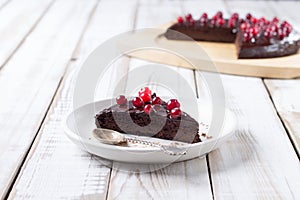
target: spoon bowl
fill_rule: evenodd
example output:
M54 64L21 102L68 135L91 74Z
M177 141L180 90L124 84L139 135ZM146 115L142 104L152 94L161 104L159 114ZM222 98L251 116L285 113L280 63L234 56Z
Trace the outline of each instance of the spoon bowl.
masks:
M93 136L101 142L106 144L110 144L115 145L123 143L127 143L125 136L120 133L119 132L107 129L103 129L97 128L93 130Z

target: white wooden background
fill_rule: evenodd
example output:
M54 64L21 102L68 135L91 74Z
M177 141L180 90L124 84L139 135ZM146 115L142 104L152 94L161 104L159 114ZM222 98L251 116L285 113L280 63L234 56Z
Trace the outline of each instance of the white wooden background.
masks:
M291 1L233 1L221 0L217 1L141 0L0 0L0 178L0 199L21 199L181 199L300 199L300 167L299 163L300 145L300 80L280 80L222 75L227 105L238 115L239 127L235 134L226 144L203 159L197 159L173 164L163 169L149 173L128 173L119 169L119 163L103 160L80 150L67 139L61 128L61 120L71 108L72 96L76 70L93 49L107 39L116 34L137 28L154 27L174 19L185 11L197 15L205 11L211 14L221 9L227 16L235 11L243 15L249 12L259 16L271 17L276 16L287 19L300 28L300 19L299 15L300 3ZM123 57L109 71L103 84L99 99L111 97L115 81L131 70L147 62ZM193 87L196 95L200 95L196 92L201 90L201 78L191 70L172 67L188 80Z

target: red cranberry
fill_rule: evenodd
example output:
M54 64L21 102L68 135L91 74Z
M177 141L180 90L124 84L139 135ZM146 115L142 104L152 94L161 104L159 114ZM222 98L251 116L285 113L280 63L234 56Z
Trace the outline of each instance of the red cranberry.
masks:
M249 35L251 28L248 28L244 30L244 33L248 33Z
M207 23L208 19L203 17L200 18L200 23L204 24Z
M289 33L285 30L287 29L283 29L283 33L285 36L285 37L289 36Z
M277 23L279 22L279 19L276 17L274 17L272 21L272 22Z
M184 21L184 19L180 16L177 18L177 22L180 24L182 24Z
M255 36L258 34L259 30L259 28L257 27L253 27L249 29L249 32L253 34Z
M225 22L226 21L222 18L217 19L217 22L216 22L218 26L223 26Z
M156 97L152 100L152 104L154 105L158 104L156 105L161 105L162 103L162 101L160 97Z
M201 18L208 18L208 17L207 13L203 13L201 16Z
M247 29L251 26L250 25L249 23L243 23L240 25L240 29L245 31Z
M245 33L244 32L243 37L245 41L250 41L251 37L249 33Z
M272 32L272 30L270 26L266 28L266 31L271 32Z
M238 19L239 17L238 13L233 13L231 17L233 19Z
M214 15L212 18L212 20L216 21L218 19L217 15Z
M174 108L179 108L180 106L180 104L177 99L170 99L167 103L166 107L168 110L172 110Z
M269 20L265 20L265 25L269 25L270 23L270 21Z
M292 24L291 26L288 22L287 24L286 22L285 27L289 27L292 28Z
M196 24L195 23L195 20L193 19L192 19L188 22L192 25Z
M269 39L273 36L272 35L270 31L265 31L264 34L265 37Z
M271 29L274 33L275 32L278 30L278 27L275 25L272 25Z
M216 14L217 19L218 18L222 18L223 17L223 13L220 11L219 10Z
M240 21L240 24L247 22L243 19L238 20Z
M119 105L125 105L127 102L127 98L123 95L119 95L116 99L116 103Z
M170 113L171 118L176 118L180 117L182 113L180 109L181 108L173 108Z
M246 15L246 19L250 20L252 17L253 16L249 13Z
M150 104L146 104L148 105L145 105L144 110L145 113L149 115L150 114L152 110L152 106Z
M210 24L212 27L216 25L216 20L212 20L211 19Z
M242 30L244 30L248 27L246 27L246 23L242 23L240 26L241 31Z
M140 97L142 93L147 93L151 95L152 95L152 91L148 88L150 87L144 87L143 89L142 87L138 93Z
M289 23L285 20L280 24L283 26Z
M284 26L283 31L286 35L287 37L290 33L291 31L292 30L286 27L285 28Z
M151 95L150 94L145 92L145 93L140 94L140 98L145 102L150 102L151 100Z
M252 17L251 20L252 24L256 24L257 23L257 19L254 17Z
M280 29L278 32L278 37L280 40L284 39L285 35L285 33Z
M190 21L192 19L192 15L190 13L185 16L185 17L187 21Z
M283 21L281 24L281 27L290 27L291 28L292 27L287 21Z
M289 33L291 32L293 28L292 27L288 22L284 21L281 25L281 27L282 27L287 30L285 31Z
M138 107L143 107L144 103L142 99L139 97L135 97L132 101L132 103L134 106L140 108Z
M228 27L231 28L235 27L235 25L236 23L234 19L230 19L228 22Z
M263 17L262 17L258 20L261 22L265 23L266 19Z

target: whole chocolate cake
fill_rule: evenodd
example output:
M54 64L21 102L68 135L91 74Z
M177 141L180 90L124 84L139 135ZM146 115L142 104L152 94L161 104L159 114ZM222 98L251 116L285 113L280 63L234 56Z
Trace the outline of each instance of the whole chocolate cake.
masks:
M222 12L218 12L211 18L204 12L198 20L194 20L191 14L186 15L185 18L181 17L177 19L178 22L169 27L165 34L165 38L176 40L187 40L189 37L195 40L200 41L225 42L236 43L238 58L267 58L285 56L297 53L300 47L300 34L294 30L292 26L286 21L280 22L278 18L274 16L273 20L267 20L263 17L259 18L254 18L251 14L247 14L245 18L240 18L237 13L232 14L229 19L224 19Z
M125 96L121 95L116 99L116 104L99 112L95 117L96 125L99 128L111 129L122 133L126 133L141 136L146 136L169 140L179 141L189 143L195 143L201 141L198 134L199 128L198 122L186 113L180 110L180 104L176 99L172 99L167 102L165 102L151 92L150 88L146 87L139 92L139 96L130 101L127 100Z

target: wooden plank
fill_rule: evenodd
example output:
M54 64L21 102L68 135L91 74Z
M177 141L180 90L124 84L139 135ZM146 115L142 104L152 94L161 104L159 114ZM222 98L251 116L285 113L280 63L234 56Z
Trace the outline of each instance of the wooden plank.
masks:
M240 77L226 75L222 75L222 79L225 90L227 106L237 115L239 123L238 129L233 137L221 147L209 155L211 173L214 193L216 199L296 199L300 198L300 194L298 189L300 185L300 170L299 161L273 106L268 94L261 79Z
M83 42L79 44L79 48L75 51L72 58L75 59L79 59L83 62L89 54L105 41L116 35L127 31L131 31L135 21L136 10L137 4L137 0L132 1L134 2L129 1L123 4L120 0L111 0L109 1L105 0L100 3L98 10L95 14L95 19L90 22L90 26L91 31L88 30L86 34L89 34L86 37L89 42ZM128 12L121 12L121 4L124 9L128 10ZM106 18L110 16L110 20Z
M171 165L150 173L141 173L137 171L142 167L139 165L126 165L130 169L138 169L135 171L124 171L124 164L120 167L119 163L114 163L113 171L111 177L110 187L108 199L200 199L212 199L212 195L210 190L210 186L208 181L207 168L205 158L201 159L197 158L189 161L176 163L171 164Z
M53 0L47 0L43 1L35 0L30 0L30 2L21 0L13 0L2 8L0 14L0 45L1 43L0 50L0 67L1 69L4 65L12 55L15 52L30 33L36 26L40 20L44 15L52 4ZM0 1L0 8L2 3L6 4Z
M69 60L73 52L88 19L91 11L95 5L95 0L83 1L78 0L74 1L69 0L67 1L57 1L26 40L14 56L1 71L0 82L0 92L2 95L0 101L0 125L1 129L0 156L0 169L1 173L0 184L0 197L4 197L14 178L38 130L55 92Z
M97 7L78 46L68 67L68 71L61 84L45 120L41 128L22 169L9 197L11 199L17 199L21 198L32 199L105 199L111 170L111 162L89 154L80 150L65 136L61 127L61 122L66 114L72 109L73 90L75 85L77 70L94 48L113 35L132 29L137 5L137 1L131 1L118 8L120 1L102 0ZM127 73L128 67L128 58L124 58L113 64L104 80L100 82L100 92L96 91L96 99L107 98L111 96L111 89L120 77ZM116 16L114 22L115 26L111 26L111 21L107 20L112 15ZM128 12L120 12L125 8ZM101 85L102 82L106 84Z
M62 83L60 88L41 129L33 145L21 172L9 195L9 199L88 199L104 199L107 187L107 181L109 180L110 168L105 166L110 166L110 162L101 160L94 156L82 151L76 146L65 136L61 127L61 122L65 114L69 112L72 108L72 91L74 88L76 75L75 68L78 67L76 62L71 62L69 66L70 71L67 77Z
M145 166L130 164L126 165L115 162L113 164L113 169L109 188L108 199L199 199L198 194L201 194L201 198L206 199L212 199L212 192L211 192L208 172L206 160L205 158L197 158L186 162L174 163L164 168L151 172L147 171L147 167L151 168L151 166ZM138 28L144 28L155 27L160 23L170 20L175 17L180 13L180 2L166 1L142 1L139 9L136 23ZM181 91L187 88L182 88L179 76L181 76L188 82L190 87L193 88L196 97L194 77L193 71L188 69L169 67L169 68L177 73L177 77L173 80L180 81L173 85ZM126 95L132 95L134 91L128 88L135 88L133 84L134 76L129 73L151 62L132 59L130 63L130 69L126 84ZM166 96L170 95L170 91L161 86L155 86L154 90L161 96ZM160 83L159 77L151 77L149 74L149 85L152 81Z
M269 91L274 103L278 113L284 124L294 145L299 157L300 157L300 126L299 122L300 116L300 108L299 104L300 100L299 92L300 86L300 79L290 80L286 80L264 79L265 83ZM293 24L294 28L298 30L300 29L299 17L299 13L300 2L270 2L270 7L279 18L283 18L289 21Z
M236 113L239 123L238 129L235 135L226 143L218 149L209 155L211 173L214 193L216 199L300 199L300 194L298 189L300 186L300 170L299 161L295 152L277 115L272 103L261 79L222 75L222 79L226 96L226 100L228 107ZM256 8L257 2L245 2L242 7L251 8ZM240 11L236 6L235 2L228 2L229 8ZM268 7L260 4L259 6L262 12L268 12ZM248 11L253 12L250 8Z
M272 99L275 105L276 109L286 128L292 141L299 156L300 156L300 122L299 124L300 116L300 98L299 94L300 88L300 80L285 80L287 81L279 80L274 80L268 79L264 80L269 91Z

